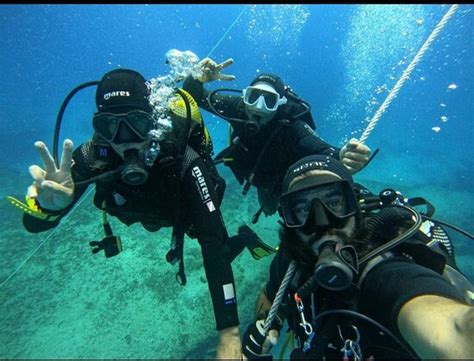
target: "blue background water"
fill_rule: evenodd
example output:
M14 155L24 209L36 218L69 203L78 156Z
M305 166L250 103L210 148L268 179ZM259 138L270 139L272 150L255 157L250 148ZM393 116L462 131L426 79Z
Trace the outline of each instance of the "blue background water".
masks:
M260 72L274 72L280 75L297 93L311 104L319 135L332 144L340 146L351 136L358 137L413 57L447 10L449 5L201 5L1 5L0 10L0 120L0 196L11 194L21 197L31 181L27 166L41 162L32 144L41 138L51 147L55 119L61 103L68 92L79 83L99 79L106 72L118 67L135 69L149 79L169 72L164 55L168 49L191 50L203 59L213 49L211 57L219 62L232 57L235 63L225 71L236 76L235 82L210 84L208 88L225 87L243 88ZM373 149L380 148L380 153L356 179L373 187L378 191L387 186L395 187L408 196L423 196L435 204L438 218L473 231L473 133L474 57L472 5L461 5L417 67L366 143ZM39 241L25 242L20 252L11 252L12 231L19 245L30 236L21 230L20 214L7 205L2 208L1 250L4 256L8 247L12 256L2 261L2 309L9 301L4 292L28 267L28 263L6 282ZM94 90L90 88L75 96L66 112L61 135L72 139L77 146L91 135L91 116L94 111ZM227 127L226 122L204 112L217 152L227 144ZM472 244L461 238L455 241L462 269L474 280ZM0 349L0 356L38 356L10 345ZM227 199L239 202L239 189L229 177L230 186L226 195ZM40 355L44 357L64 356L51 351ZM2 339L9 331L4 327ZM441 127L438 133L432 127ZM223 175L230 177L224 168Z

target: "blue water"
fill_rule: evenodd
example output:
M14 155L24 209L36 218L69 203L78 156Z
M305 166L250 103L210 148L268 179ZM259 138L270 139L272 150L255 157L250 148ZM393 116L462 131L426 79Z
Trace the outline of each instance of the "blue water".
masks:
M170 70L165 63L165 54L169 49L190 50L202 58L208 55L219 62L232 57L235 63L225 71L236 76L236 81L209 84L209 88L224 87L244 88L259 72L276 72L303 98L311 104L319 135L329 143L340 146L350 137L359 137L370 119L441 18L450 9L447 5L123 5L0 5L0 126L0 195L23 195L31 181L27 166L41 162L32 144L37 140L44 140L52 149L52 137L56 116L63 99L72 88L81 83L100 79L104 73L118 67L135 69L148 78L164 75ZM473 231L474 175L473 144L474 84L473 5L461 5L422 59L367 141L367 145L380 151L371 164L355 178L362 183L366 182L379 191L385 187L393 187L410 197L421 196L431 200L437 210L436 217ZM77 146L87 139L92 132L91 117L95 109L93 89L89 88L76 95L66 112L60 136L71 138ZM227 143L227 125L224 121L204 112L217 152ZM2 251L13 229L22 227L18 212L5 205L0 236ZM461 267L473 281L473 244L460 237L455 245L459 250ZM18 253L16 260L3 263L2 282L25 260L30 248ZM20 357L31 354L17 349L0 347L0 356ZM227 197L238 197L239 188L230 186ZM61 353L49 353L41 357L62 357ZM9 287L15 276L1 288ZM27 263L17 274L29 268ZM255 284L255 295L260 286Z

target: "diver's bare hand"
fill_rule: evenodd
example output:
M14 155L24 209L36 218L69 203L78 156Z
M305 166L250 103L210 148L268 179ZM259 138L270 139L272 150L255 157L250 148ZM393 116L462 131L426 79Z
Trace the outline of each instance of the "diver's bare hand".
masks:
M370 152L370 148L356 139L352 138L343 146L339 154L340 160L352 174L356 173L364 167L367 163L369 158Z
M74 184L71 174L73 143L70 139L65 139L63 146L63 150L60 167L58 169L53 158L45 144L40 141L34 143L44 163L44 169L36 165L29 166L29 171L34 180L33 184L29 187L27 193L30 198L35 198L42 208L53 210L60 210L65 208L72 202L74 193Z
M233 326L219 331L219 342L216 350L216 354L215 359L238 360L242 360L242 347L239 330L238 326Z
M202 83L206 83L215 80L231 81L235 79L235 75L222 74L221 71L229 66L234 62L232 58L230 58L219 64L218 64L210 58L205 58L200 61L198 65L203 75L195 78Z

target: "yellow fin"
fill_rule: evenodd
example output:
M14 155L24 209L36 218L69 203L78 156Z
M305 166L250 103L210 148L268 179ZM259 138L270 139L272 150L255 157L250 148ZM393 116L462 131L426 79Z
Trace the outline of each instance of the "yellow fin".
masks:
M36 218L44 220L53 221L57 219L59 215L53 216L55 215L50 215L41 210L37 205L34 199L26 196L26 204L15 198L11 196L7 196L7 200L14 206L19 209L23 212L28 214Z

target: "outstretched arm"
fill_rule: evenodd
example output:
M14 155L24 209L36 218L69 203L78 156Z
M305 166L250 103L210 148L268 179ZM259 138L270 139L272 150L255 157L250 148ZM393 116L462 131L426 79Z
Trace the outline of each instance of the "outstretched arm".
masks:
M223 81L230 81L235 79L235 76L221 73L222 70L233 64L233 59L230 58L219 64L209 58L205 58L198 64L201 76L190 76L183 82L183 89L191 94L198 104L198 106L218 116L226 116L232 118L238 117L238 110L241 97L236 95L217 93L212 97L212 104L217 113L209 106L208 100L210 93L204 86L204 83L216 80Z
M302 120L298 120L293 126L289 127L285 135L286 142L285 143L285 147L292 150L292 161L294 162L306 156L313 154L327 155L337 159L339 155L340 149L329 144L324 141ZM295 139L299 142L295 145Z
M466 359L474 357L474 307L462 303L445 297L434 295L424 295L415 298L407 302L401 309L398 316L398 326L401 333L404 338L422 359L442 359L447 358Z
M474 338L474 311L473 306L466 305L463 293L438 273L415 263L403 257L395 257L382 262L369 271L361 286L358 311L372 318L385 326L408 343L419 357L432 359L445 358L465 358L474 356L474 349L472 345Z

